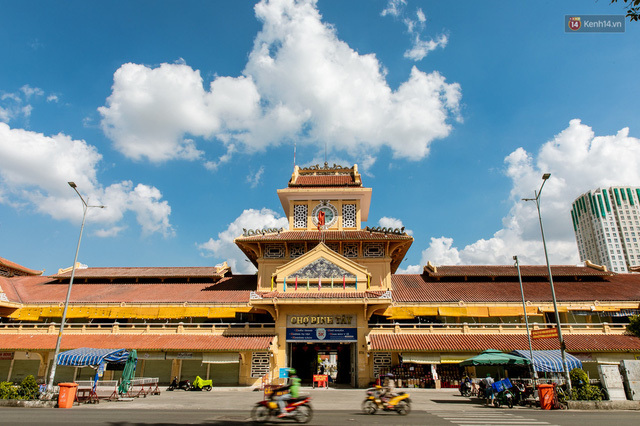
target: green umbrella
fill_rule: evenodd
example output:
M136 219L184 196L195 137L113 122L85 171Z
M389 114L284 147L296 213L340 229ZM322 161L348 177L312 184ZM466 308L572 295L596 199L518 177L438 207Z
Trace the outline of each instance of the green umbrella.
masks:
M497 350L489 349L473 357L465 360L460 363L460 366L482 366L505 365L516 365L525 366L531 364L528 359L518 356L504 353Z
M118 388L118 394L122 395L127 393L131 384L131 382L135 375L136 366L137 362L137 351L134 349L130 351L130 352L127 360L124 367L122 375L121 383Z

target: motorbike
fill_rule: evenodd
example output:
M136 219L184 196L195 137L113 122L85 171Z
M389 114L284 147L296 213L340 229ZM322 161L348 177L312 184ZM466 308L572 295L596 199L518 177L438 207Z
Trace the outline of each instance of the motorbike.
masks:
M282 419L289 420L293 420L299 423L307 423L313 418L313 410L310 402L312 397L300 395L300 397L287 400L286 411L289 415ZM251 414L251 418L254 422L258 422L262 423L270 421L271 418L277 417L280 412L277 402L271 397L259 402L253 407Z
M505 389L495 394L494 398L493 403L495 407L506 406L513 409L514 403L514 398L513 394L510 389Z
M375 386L377 387L367 389L365 399L362 403L362 409L364 413L373 415L379 410L390 411L394 411L401 415L407 415L411 410L411 403L410 394L403 392L399 392L398 394L388 398L381 396L382 390L380 386Z
M169 391L173 391L175 389L179 389L187 391L191 389L192 386L190 380L184 380L178 381L177 376L173 379L167 390Z
M202 379L200 376L196 376L196 377L193 382L191 387L190 390L195 391L210 391L212 390L213 382L212 380L208 380Z
M524 384L520 382L514 382L511 390L513 394L514 403L518 405L522 406L526 405L527 401L530 396L529 392Z
M460 382L459 390L461 395L465 397L470 397L472 394L472 386L470 381L464 381Z

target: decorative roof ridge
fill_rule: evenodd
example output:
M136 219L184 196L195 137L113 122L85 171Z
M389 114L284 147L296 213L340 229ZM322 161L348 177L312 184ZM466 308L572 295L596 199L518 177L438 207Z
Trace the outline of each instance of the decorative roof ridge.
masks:
M358 172L357 164L354 164L353 167L344 167L335 163L330 167L327 161L323 166L318 164L302 168L296 165L294 166L294 170L288 184L289 187L296 186L316 186L297 182L300 177L316 177L347 176L351 178L351 182L343 182L338 186L353 186L362 187L362 181L361 176ZM327 186L335 186L331 184ZM326 185L318 185L322 187Z
M368 226L364 228L365 231L369 231L370 233L375 232L388 234L390 233L398 235L408 235L405 231L405 227L398 228L386 227L370 227Z
M252 229L254 230L250 229L243 228L243 237L254 236L259 235L272 234L276 233L279 234L284 231L284 228L280 227L282 228L274 228Z
M323 167L318 164L303 168L299 168L298 172L301 174L350 174L355 171L357 174L357 166L353 167L344 167L335 163L331 166L328 165L328 162L324 162Z
M2 266L22 272L28 275L33 275L38 276L43 274L44 270L40 271L28 268L7 259L0 257L0 266Z
M444 265L436 266L429 261L423 268L423 274L435 276L464 276L469 274L469 272L474 272L474 275L482 275L486 274L498 276L507 275L517 275L517 269L512 265L483 265L479 264L473 265ZM553 275L564 276L578 275L601 276L610 276L616 274L603 268L596 267L589 265L550 265L551 271ZM547 265L521 265L520 268L522 276L544 275L548 275Z

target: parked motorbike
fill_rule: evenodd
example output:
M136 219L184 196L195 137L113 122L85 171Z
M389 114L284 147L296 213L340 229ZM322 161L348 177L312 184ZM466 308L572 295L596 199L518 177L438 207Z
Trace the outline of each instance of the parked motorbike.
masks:
M173 380L169 386L167 390L169 391L173 391L175 389L179 389L187 391L191 389L192 386L190 380L184 380L178 381L177 375Z
M196 376L196 377L193 382L190 390L195 391L200 391L204 390L207 391L211 391L212 389L213 384L212 380L207 380L203 379L199 376Z
M312 397L300 395L300 397L287 400L286 411L289 415L281 419L294 420L298 423L307 423L313 418L313 410L310 402ZM270 421L270 419L278 416L279 412L279 408L277 402L271 397L257 403L252 410L251 417L253 421L262 423Z
M391 411L395 411L401 415L407 415L411 410L411 401L409 393L401 392L389 398L382 397L381 394L382 390L380 386L375 386L377 387L367 389L365 399L362 403L362 409L364 413L374 415L378 410Z
M527 401L530 397L530 393L522 382L513 382L513 386L511 390L513 394L514 404L520 405L522 406L526 405Z
M508 408L513 408L514 402L514 398L513 394L510 389L505 389L495 394L494 398L493 403L495 407L500 407L501 405L506 406L510 407Z

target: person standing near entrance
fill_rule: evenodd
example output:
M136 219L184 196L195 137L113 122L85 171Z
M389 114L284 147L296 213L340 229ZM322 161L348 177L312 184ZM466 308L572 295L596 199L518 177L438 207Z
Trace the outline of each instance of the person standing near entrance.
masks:
M490 373L487 373L486 378L482 380L485 385L486 400L486 404L484 405L488 405L492 404L493 396L494 396L493 387L494 379L492 378Z

